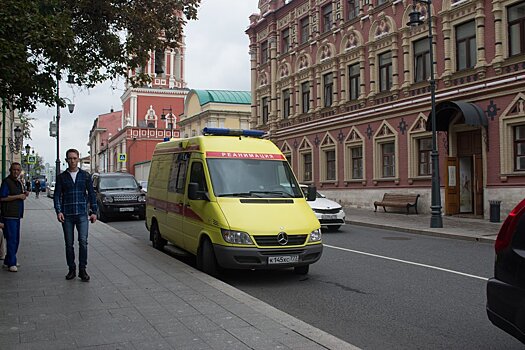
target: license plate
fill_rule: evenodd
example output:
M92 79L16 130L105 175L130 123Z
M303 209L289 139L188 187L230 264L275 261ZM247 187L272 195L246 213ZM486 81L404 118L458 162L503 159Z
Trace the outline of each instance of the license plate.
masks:
M299 256L297 255L293 255L291 256L272 256L268 257L268 264L284 264L298 262L299 260Z
M333 215L327 214L326 215L322 215L322 219L328 220L332 220L337 219L337 215Z
M133 212L134 210L134 208L120 208L120 210L119 208L120 212Z

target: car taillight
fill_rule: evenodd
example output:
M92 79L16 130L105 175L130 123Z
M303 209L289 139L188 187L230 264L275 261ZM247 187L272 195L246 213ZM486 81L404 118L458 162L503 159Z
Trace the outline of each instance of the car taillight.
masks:
M525 211L525 198L511 211L501 227L496 240L495 246L496 255L509 246L511 242L518 222L521 216Z

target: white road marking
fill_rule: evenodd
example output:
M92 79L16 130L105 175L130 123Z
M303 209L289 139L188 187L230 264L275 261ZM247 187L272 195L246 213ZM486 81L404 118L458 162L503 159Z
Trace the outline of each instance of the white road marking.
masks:
M407 264L423 267L451 273L468 277L479 279L484 281L488 281L488 278L478 276L461 272L429 265L425 264L408 261L375 254L354 250L335 246L324 244L322 245L325 247L355 253L373 257L394 261Z

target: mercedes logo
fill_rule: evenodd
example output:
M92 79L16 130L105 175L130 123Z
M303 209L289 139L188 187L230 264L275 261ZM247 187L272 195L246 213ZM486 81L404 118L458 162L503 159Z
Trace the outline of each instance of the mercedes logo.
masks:
M279 232L277 236L277 242L281 245L283 246L287 244L288 242L288 235L284 232Z

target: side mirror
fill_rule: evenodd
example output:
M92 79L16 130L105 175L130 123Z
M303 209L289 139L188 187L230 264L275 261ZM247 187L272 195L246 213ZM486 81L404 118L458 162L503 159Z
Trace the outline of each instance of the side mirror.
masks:
M208 195L207 197L206 192L197 190L199 189L199 185L196 183L189 183L188 186L188 198L191 200L209 200Z
M312 185L309 185L308 188L307 201L315 201L316 199L316 192L317 194L316 186Z

